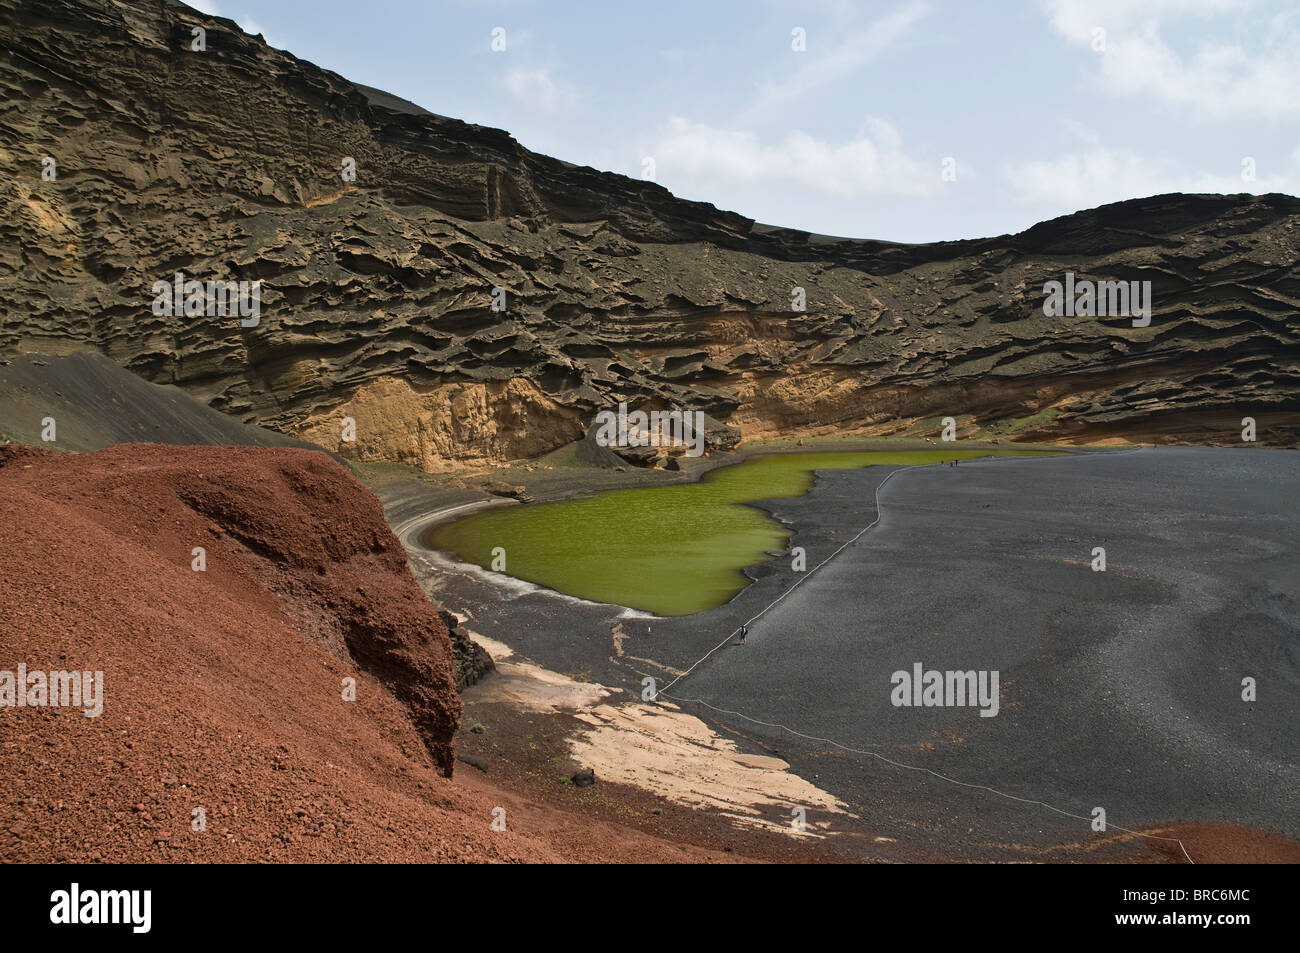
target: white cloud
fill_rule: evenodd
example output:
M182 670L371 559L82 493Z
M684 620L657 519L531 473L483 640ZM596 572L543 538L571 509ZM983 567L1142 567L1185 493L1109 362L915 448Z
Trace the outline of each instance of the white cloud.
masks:
M1053 27L1065 37L1080 43L1091 43L1093 27L1102 27L1109 32L1160 22L1174 15L1207 18L1246 10L1250 4L1249 0L1044 0L1042 5L1051 19Z
M264 41L270 46L279 49L284 49L284 46L275 38L265 33L261 25L245 14L237 19L237 25L247 34L251 36L262 35Z
M541 114L551 115L574 106L580 97L576 86L554 79L549 68L528 69L516 67L508 70L502 81L507 92L527 108Z
M726 130L674 116L668 121L651 153L655 160L658 179L676 186L689 181L695 194L709 194L720 187L757 184L798 187L842 197L870 194L923 195L935 190L939 182L939 165L919 162L906 154L897 130L883 120L869 119L857 137L837 145L795 130L779 142L765 145L753 131Z
M1104 90L1120 95L1148 96L1187 107L1194 115L1213 120L1233 119L1292 118L1300 115L1300 33L1285 15L1274 16L1257 30L1241 31L1238 18L1222 22L1226 33L1251 32L1259 38L1250 49L1237 42L1202 41L1195 50L1179 51L1167 44L1160 33L1164 21L1193 17L1207 20L1248 11L1249 3L1241 0L1049 0L1044 4L1055 30L1074 44L1091 48L1094 27L1105 29L1105 51L1095 54L1097 81Z
M768 112L847 78L893 47L912 26L929 12L927 4L921 0L912 0L863 29L851 32L834 42L814 31L807 38L807 50L800 53L788 52L798 65L792 70L782 71L779 79L761 84L755 100L742 118L747 122L760 119Z
M265 33L264 29L251 16L244 14L237 17L228 17L213 0L186 0L191 7L205 15L226 17L234 20L243 32L251 36L262 35L264 40L270 45L277 48L283 48L278 42Z
M1172 159L1143 156L1126 149L1092 145L1087 150L1047 160L1029 161L1008 166L1005 171L1018 202L1049 205L1054 208L1081 209L1133 198L1173 192L1204 193L1237 193L1294 192L1300 177L1300 148L1294 156L1291 168L1280 172L1257 169L1257 177L1252 181L1243 180L1240 172L1192 170Z

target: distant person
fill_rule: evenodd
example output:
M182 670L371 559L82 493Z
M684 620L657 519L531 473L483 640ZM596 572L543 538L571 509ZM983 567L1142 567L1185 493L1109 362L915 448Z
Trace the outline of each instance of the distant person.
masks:
M739 643L744 644L748 633L748 629L747 624L742 624L740 631Z

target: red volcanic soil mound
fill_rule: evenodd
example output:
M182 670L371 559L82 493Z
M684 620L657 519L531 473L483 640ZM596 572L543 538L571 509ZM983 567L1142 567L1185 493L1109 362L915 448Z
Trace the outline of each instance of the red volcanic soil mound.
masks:
M509 795L463 789L450 778L460 702L454 688L448 633L407 568L405 553L385 524L380 503L332 458L313 451L125 444L87 455L57 454L31 447L0 447L0 601L5 611L0 653L0 703L5 700L5 672L103 672L102 714L87 718L83 706L17 706L11 675L9 701L0 709L0 860L17 861L700 860L714 856L597 821L562 816ZM497 805L507 805L504 830L492 829ZM355 700L346 699L348 680L355 680ZM42 700L29 683L28 701Z
M1199 864L1223 864L1300 863L1300 844L1281 835L1230 824L1202 822L1180 822L1153 830L1145 842L1147 847L1176 863L1183 862L1183 848Z

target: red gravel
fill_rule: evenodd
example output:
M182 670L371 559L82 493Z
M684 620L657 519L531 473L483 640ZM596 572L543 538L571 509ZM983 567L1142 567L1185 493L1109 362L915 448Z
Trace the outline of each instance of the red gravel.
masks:
M1146 846L1152 851L1165 857L1172 863L1186 862L1178 843L1167 838L1175 838L1182 843L1188 855L1198 864L1300 864L1300 843L1278 834L1230 824L1199 822L1181 822L1154 829L1150 833L1160 836L1145 839Z
M675 845L609 823L568 814L477 784L472 791L449 779L460 703L453 688L447 633L412 576L375 498L328 455L309 451L126 444L82 456L15 446L0 448L0 602L5 607L0 670L100 670L105 674L103 715L89 719L77 708L0 707L0 861L285 861L682 860L725 859L723 854ZM206 572L191 569L193 547L206 549ZM492 830L493 808L506 806L506 831ZM342 679L356 678L356 701L342 700ZM206 831L192 830L196 807L206 812Z

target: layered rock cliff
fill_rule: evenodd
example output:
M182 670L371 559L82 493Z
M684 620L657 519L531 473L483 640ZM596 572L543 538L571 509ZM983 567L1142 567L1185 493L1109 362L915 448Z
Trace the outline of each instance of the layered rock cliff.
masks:
M1300 200L1287 196L1167 195L1125 202L1047 222L1015 236L920 245L838 239L770 227L706 204L678 200L659 186L534 155L505 133L438 116L273 49L232 24L166 0L0 0L2 223L0 227L0 351L54 353L96 349L152 382L177 384L214 408L360 459L398 460L434 470L536 456L583 436L595 412L625 399L644 407L704 410L714 431L749 438L792 433L933 433L951 415L965 434L1009 439L1239 441L1242 416L1255 417L1263 444L1300 442ZM1043 285L1071 273L1090 280L1151 281L1151 324L1136 328L1128 316L1045 317ZM201 281L261 281L260 317L155 315L153 286L178 274ZM194 27L204 28L205 49L194 50ZM355 440L343 440L346 417L355 422Z

